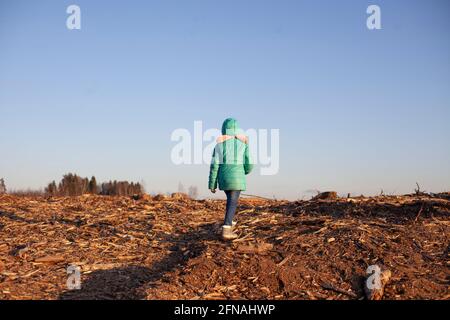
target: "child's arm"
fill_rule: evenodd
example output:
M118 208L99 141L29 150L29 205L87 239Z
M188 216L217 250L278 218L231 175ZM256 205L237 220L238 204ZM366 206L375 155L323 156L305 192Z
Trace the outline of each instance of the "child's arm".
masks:
M253 165L250 156L249 147L246 143L245 147L244 160L244 170L246 175L250 173L252 171L253 167Z
M216 152L216 147L213 152L212 159L210 167L209 179L208 188L211 190L215 190L217 187L217 179L219 167L219 158Z

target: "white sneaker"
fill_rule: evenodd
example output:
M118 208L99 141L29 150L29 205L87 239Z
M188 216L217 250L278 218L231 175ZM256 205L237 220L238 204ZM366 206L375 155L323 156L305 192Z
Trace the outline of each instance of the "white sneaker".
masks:
M232 231L232 226L227 225L223 225L222 228L222 236L223 240L233 240L239 237L238 236L238 235Z

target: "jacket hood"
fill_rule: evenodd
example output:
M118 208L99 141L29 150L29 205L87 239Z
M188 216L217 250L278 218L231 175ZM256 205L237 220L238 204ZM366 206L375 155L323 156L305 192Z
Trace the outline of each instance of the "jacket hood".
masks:
M230 135L232 136L237 135L241 133L237 120L236 120L232 118L228 118L223 122L222 129L222 134L225 135Z

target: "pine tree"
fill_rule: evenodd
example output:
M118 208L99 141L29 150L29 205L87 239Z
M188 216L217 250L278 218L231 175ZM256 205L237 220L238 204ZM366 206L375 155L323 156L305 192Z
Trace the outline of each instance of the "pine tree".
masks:
M92 176L90 182L89 180L89 185L88 190L90 194L98 194L98 188L95 176Z
M55 181L52 181L52 182L48 184L47 188L45 189L45 193L48 195L53 196L57 195L58 191L58 189Z

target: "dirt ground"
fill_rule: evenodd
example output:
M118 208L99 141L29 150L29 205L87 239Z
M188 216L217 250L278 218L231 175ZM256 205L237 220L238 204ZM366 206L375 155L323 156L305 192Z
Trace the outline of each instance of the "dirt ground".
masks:
M288 202L250 199L240 201L236 230L240 237L233 242L223 243L218 236L225 204L222 200L154 199L148 197L138 200L122 197L90 196L56 198L0 196L0 299L364 299L364 288L367 267L375 264L384 266L392 272L392 278L385 288L384 299L449 299L450 270L449 247L450 225L450 194L386 196ZM81 290L68 290L66 282L68 278L67 269L71 264L81 268Z

